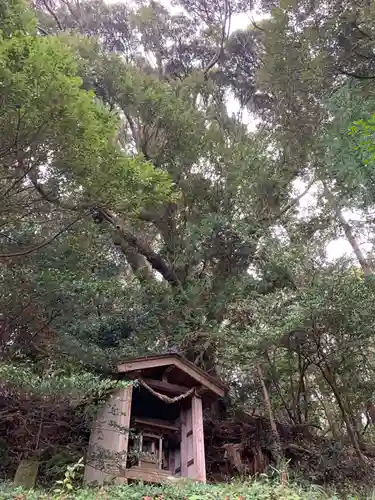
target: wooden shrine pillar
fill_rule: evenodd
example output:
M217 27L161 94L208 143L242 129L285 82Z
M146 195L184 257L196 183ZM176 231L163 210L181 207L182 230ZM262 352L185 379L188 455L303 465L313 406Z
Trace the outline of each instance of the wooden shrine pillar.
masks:
M110 399L99 411L91 432L89 446L87 454L84 478L84 482L87 484L96 482L100 485L119 477L121 469L126 467L129 433L126 429L129 429L130 423L132 396L132 385L131 385L113 392Z
M202 482L206 482L205 456L204 441L203 416L202 399L194 395L191 401L191 406L181 410L181 443L180 447L181 455L181 477L188 477Z
M194 395L192 399L192 418L193 440L194 460L196 479L202 482L206 482L206 474L205 453L204 438L203 415L202 399L199 397Z
M132 402L133 386L129 384L126 388L122 389L122 396L121 400L122 404L122 411L120 415L120 425L122 429L119 429L120 436L119 437L118 450L122 455L120 465L120 469L125 469L127 460L129 438L129 434Z
M181 477L189 477L188 464L189 460L193 460L193 456L190 456L189 451L189 434L192 430L191 429L191 407L186 409L181 409L180 415L181 429L180 455L180 473Z

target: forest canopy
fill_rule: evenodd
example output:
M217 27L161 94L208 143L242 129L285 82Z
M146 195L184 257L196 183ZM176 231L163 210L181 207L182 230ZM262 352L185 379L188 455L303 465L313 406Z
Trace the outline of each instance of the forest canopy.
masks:
M5 478L13 477L19 459L32 450L45 459L44 481L53 479L55 457L68 462L79 458L87 443L88 418L94 404L113 386L116 361L149 353L177 352L231 386L226 408L270 421L271 440L280 441L270 454L286 454L281 425L306 427L325 447L351 448L359 466L366 469L374 439L375 399L374 225L375 209L375 4L370 1L311 1L177 0L171 5L156 1L110 2L99 0L0 0L0 380L0 469ZM36 439L41 410L48 424ZM70 422L70 428L56 436L59 421ZM246 19L246 27L237 28L238 21ZM335 451L335 468L342 457Z

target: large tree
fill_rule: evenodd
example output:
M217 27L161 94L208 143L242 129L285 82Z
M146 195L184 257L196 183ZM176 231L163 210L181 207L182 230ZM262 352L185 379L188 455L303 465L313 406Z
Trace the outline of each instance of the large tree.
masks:
M270 151L267 146L274 137L269 133L255 135L226 110L226 94L231 85L236 55L225 50L229 40L229 25L231 16L243 8L241 4L227 3L220 12L205 4L187 2L183 6L195 20L192 24L184 14L172 15L164 8L153 2L130 11L118 5L107 6L99 3L95 6L106 14L103 23L108 31L103 36L96 22L91 3L86 2L77 9L71 4L41 4L41 20L47 18L55 30L73 29L82 33L96 35L103 44L104 53L90 54L82 65L83 79L109 107L119 110L123 119L120 141L152 164L156 171L167 171L174 183L174 199L160 207L142 206L136 222L125 221L121 210L101 210L100 215L113 231L113 241L122 250L124 257L140 280L145 294L153 294L161 312L168 308L168 320L163 312L157 320L159 333L165 340L165 345L177 343L192 360L212 369L215 363L215 337L228 313L228 306L246 289L259 288L265 291L274 286L282 286L289 281L284 273L272 283L258 283L246 273L251 264L261 269L264 261L256 256L260 240L270 234L270 229L294 204L288 188L299 172L286 163L281 150ZM123 41L119 46L109 40L115 35ZM165 286L154 282L159 273ZM186 25L181 33L180 25L183 21ZM154 314L150 324L155 328Z
M313 426L314 432L345 442L348 436L362 465L366 448L362 421L373 400L372 256L361 245L363 238L373 239L373 6L367 2L259 2L266 19L254 22L247 2L224 0L218 4L199 0L178 2L179 14L156 2L125 4L39 0L34 3L36 19L22 3L2 4L4 18L1 45L2 154L1 253L3 359L28 362L37 375L51 373L59 361L64 377L85 369L107 374L117 359L139 353L176 349L201 366L230 380L234 400L243 411L263 413L271 420L276 457L287 451L275 421L282 419L294 426ZM327 245L339 236L347 239L355 257L332 263L327 257ZM231 26L235 14L249 14L249 29L233 32ZM243 118L245 110L259 125L250 128ZM237 114L229 107L234 98L241 111Z

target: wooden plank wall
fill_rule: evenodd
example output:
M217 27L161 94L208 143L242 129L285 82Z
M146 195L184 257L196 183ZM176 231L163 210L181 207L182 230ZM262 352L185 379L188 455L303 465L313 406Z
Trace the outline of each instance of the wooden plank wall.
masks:
M121 427L125 430L121 431L120 429L119 436L118 447L118 451L122 456L120 467L124 469L126 468L127 457L129 437L129 432L124 431L130 428L131 409L132 401L132 385L129 385L125 388L120 390L121 409L120 422Z
M194 433L192 415L192 409L190 408L186 410L186 445L187 453L186 457L187 473L187 477L195 479L196 475L195 468L195 459L194 450L193 435Z
M180 414L181 432L180 458L180 473L181 477L188 477L188 469L187 465L188 459L188 451L187 428L187 416L188 410L182 409Z
M181 410L181 476L190 478L204 482L206 481L205 455L204 442L203 419L202 399L193 395L191 408Z
M87 484L96 482L100 485L110 481L119 476L121 468L126 466L126 460L129 434L122 431L121 427L125 428L129 428L130 422L132 394L132 385L118 390L113 393L106 404L100 409L91 431L84 476L84 482ZM95 460L94 456L97 452L98 448L103 448L106 455L103 459L99 458Z
M204 437L203 416L202 399L194 395L192 399L192 420L194 457L195 473L195 479L200 480L198 481L206 482L206 471L205 456Z

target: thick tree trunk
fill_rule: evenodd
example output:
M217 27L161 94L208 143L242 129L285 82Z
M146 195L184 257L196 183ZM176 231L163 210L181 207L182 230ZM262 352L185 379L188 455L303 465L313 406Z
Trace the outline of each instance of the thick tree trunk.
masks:
M135 276L137 276L141 283L153 282L155 278L152 273L151 269L146 260L137 250L127 243L125 239L121 237L121 234L117 232L113 232L112 240L114 244L120 248L123 253Z

